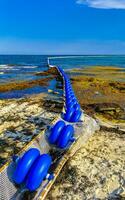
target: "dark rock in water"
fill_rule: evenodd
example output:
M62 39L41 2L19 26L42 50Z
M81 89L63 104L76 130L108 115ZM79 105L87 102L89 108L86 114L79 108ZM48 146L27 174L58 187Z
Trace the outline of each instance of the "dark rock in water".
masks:
M36 73L37 76L45 76L50 75L50 74L55 76L59 75L59 73L57 69L58 68L53 67L51 68L50 68L46 71Z
M49 81L53 79L53 77L50 77L46 78L42 78L37 80L27 81L17 82L7 83L3 85L3 83L0 87L0 92L3 93L1 92L6 92L18 90L22 90L35 87L36 86L48 86L49 82Z

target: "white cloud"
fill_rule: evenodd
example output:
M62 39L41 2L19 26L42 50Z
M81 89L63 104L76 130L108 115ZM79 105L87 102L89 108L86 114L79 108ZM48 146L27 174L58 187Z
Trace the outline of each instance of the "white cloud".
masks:
M77 3L80 4L88 5L89 7L103 9L125 9L125 0L77 0Z

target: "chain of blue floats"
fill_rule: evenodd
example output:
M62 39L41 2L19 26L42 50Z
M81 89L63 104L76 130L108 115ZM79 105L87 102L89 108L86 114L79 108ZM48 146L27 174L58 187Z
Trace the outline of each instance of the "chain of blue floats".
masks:
M44 154L40 155L40 150L36 148L32 148L27 151L26 151L22 157L14 157L14 160L16 164L16 167L13 176L13 181L18 185L24 185L26 189L32 192L37 190L40 186L42 184L43 180L48 180L48 182L54 178L54 176L53 175L48 173L51 166L53 162L51 156L48 154ZM54 145L56 148L63 149L68 149L71 144L75 141L74 132L74 128L72 124L70 123L75 123L80 121L81 116L82 112L78 101L75 95L69 78L62 69L62 68L58 67L57 69L63 78L64 84L64 90L65 106L64 104L65 112L62 116L63 120L58 121L50 130L50 133L47 139L50 145ZM66 123L69 122L69 124Z

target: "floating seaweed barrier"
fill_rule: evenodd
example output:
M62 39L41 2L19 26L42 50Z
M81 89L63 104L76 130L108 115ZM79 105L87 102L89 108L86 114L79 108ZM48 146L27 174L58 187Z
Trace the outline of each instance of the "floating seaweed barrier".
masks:
M53 125L40 133L40 134L33 139L17 157L17 155L13 156L13 161L3 166L0 172L0 190L1 200L28 199L45 199L46 196L54 182L67 160L74 155L74 154L88 139L99 127L94 119L91 118L84 114L74 93L69 78L61 68L57 67L56 69L59 71L60 75L63 79L64 102L64 106L61 114L58 118L53 121Z

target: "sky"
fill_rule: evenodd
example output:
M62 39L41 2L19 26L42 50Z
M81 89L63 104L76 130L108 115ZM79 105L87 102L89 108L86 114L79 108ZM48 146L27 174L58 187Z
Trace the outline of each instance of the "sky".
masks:
M106 54L125 54L125 0L19 0L0 0L0 54L53 54L51 55L60 54Z

